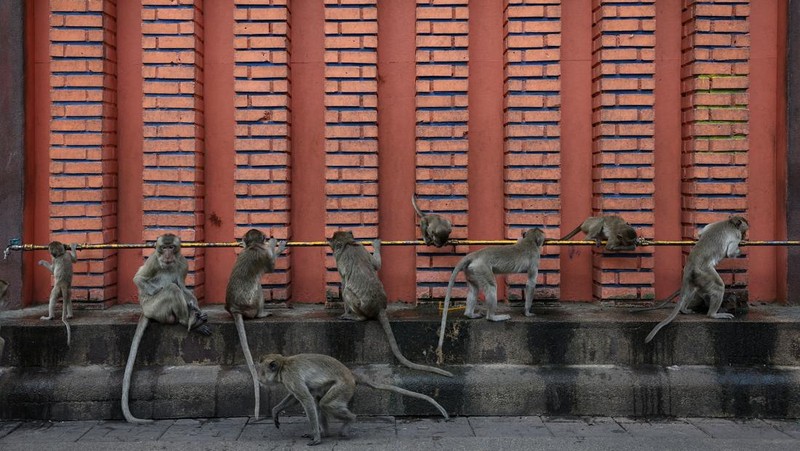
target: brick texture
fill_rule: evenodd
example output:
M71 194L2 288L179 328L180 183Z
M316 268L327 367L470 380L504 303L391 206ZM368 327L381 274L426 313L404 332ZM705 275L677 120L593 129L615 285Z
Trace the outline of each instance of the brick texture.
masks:
M117 193L116 132L116 5L114 1L96 2L60 0L50 2L50 73L51 87L49 227L52 239L68 243L116 242L117 225L116 208ZM79 260L75 267L72 295L74 300L106 303L117 296L117 252L112 250L79 251Z
M654 175L653 160L654 142L655 6L653 0L620 3L615 1L594 0L593 8L593 215L616 214L624 218L636 228L640 236L652 237L654 220ZM594 252L593 290L595 299L635 299L652 298L654 277L652 248L639 248L636 252L612 253L600 248Z
M416 192L421 211L441 214L453 222L452 238L467 239L467 185L468 55L468 25L469 13L467 0L440 1L432 0L417 0L416 43L416 116L417 121ZM452 267L469 248L465 246L454 249L450 247L439 249L422 246L417 248L417 299L443 298ZM454 297L463 298L467 294L462 282L458 282Z
M329 238L336 230L352 230L357 239L372 239L378 237L378 182L377 99L377 0L325 0L325 101L326 222L325 237ZM328 251L326 261L326 290L338 298L339 277L332 254Z
M745 214L747 209L748 148L749 118L748 99L750 46L749 27L750 1L684 1L683 16L683 60L682 73L683 147L682 154L683 176L683 236L696 239L699 229L709 223L727 218L730 214ZM727 284L741 289L747 286L747 258L741 257L735 260L725 260L720 265L720 273Z
M256 228L279 239L286 239L292 235L289 222L290 188L290 146L289 133L291 113L290 107L289 38L289 9L286 0L236 1L234 16L235 78L236 137L235 142L235 191L236 197L235 206L236 238L241 237L249 228ZM279 258L274 274L264 276L265 300L287 300L290 295L290 258Z
M183 241L203 241L204 151L203 98L203 27L202 2L184 0L178 4L169 0L144 0L142 9L143 83L144 94L143 103L143 164L143 210L144 240L151 241L166 232L176 233ZM203 298L204 273L204 254L202 250L184 248L183 253L189 260L189 276L186 284L193 288L198 300ZM147 249L143 254L148 255L153 251Z
M504 173L506 238L520 238L523 230L533 227L542 227L548 238L560 238L560 177L560 78L561 12L559 0L512 0L507 2L505 16L505 168ZM550 247L542 256L535 298L559 298L559 247ZM506 276L509 297L522 299L526 275Z

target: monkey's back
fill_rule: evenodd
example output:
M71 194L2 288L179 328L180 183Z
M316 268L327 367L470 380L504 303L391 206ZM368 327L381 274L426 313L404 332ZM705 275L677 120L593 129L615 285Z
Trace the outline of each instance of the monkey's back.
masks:
M341 381L355 386L355 379L350 369L336 359L328 355L308 353L309 354L297 354L286 358L288 363L290 363L294 371L302 375L306 381L310 389L325 389L329 388L331 384Z
M248 248L237 256L226 289L226 299L225 308L230 314L238 313L249 318L257 314L259 303L262 299L259 293L261 286L260 280L264 273L272 270L271 260L267 249Z
M371 318L377 317L381 310L386 308L387 298L384 288L373 265L372 257L366 249L361 244L351 244L338 251L337 267L347 281L346 290L351 291L361 304L351 306L364 316Z

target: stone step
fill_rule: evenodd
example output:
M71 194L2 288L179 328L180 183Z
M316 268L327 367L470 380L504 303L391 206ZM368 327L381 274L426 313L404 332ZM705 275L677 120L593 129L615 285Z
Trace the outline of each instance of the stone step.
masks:
M760 306L751 308L746 316L733 320L712 320L703 315L681 315L649 344L642 342L654 325L668 314L667 310L633 313L621 308L584 304L562 303L555 306L537 306L535 318L524 318L518 307L500 309L512 313L511 321L500 323L466 319L458 312L450 313L444 350L446 365L510 364L515 365L709 365L763 365L800 366L800 307ZM64 325L59 321L40 321L43 306L0 314L0 335L7 340L0 366L57 368L66 366L95 365L124 366L140 312L139 306L127 305L100 311L77 311L72 323L72 346L66 347ZM266 353L294 354L312 352L330 355L349 365L396 363L378 321L352 322L336 319L341 311L326 309L320 306L300 307L276 310L273 317L245 322L251 350L255 358ZM237 334L230 316L220 305L207 308L214 331L210 338L190 333L180 326L151 323L144 336L137 361L140 366L198 364L239 365L245 363ZM403 354L414 362L434 364L440 315L432 308L414 308L392 305L389 314L395 335Z
M635 368L610 365L512 365L498 364L450 366L455 378L430 375L386 364L356 366L353 371L376 382L389 383L432 396L453 415L482 416L565 415L647 417L655 416L800 418L800 368L776 367L680 366L665 367L649 365ZM95 419L122 419L120 397L123 368L99 365L59 368L0 368L0 418L64 420ZM153 419L244 416L253 415L252 383L246 366L191 365L135 367L132 380L131 411L136 417ZM354 413L364 415L437 416L436 410L426 402L359 385L352 408ZM270 409L287 393L281 385L262 388L261 416L269 416Z

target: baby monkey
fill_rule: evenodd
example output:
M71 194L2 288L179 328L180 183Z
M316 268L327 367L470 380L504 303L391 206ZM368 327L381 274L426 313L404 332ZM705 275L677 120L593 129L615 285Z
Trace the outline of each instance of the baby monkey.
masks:
M48 244L48 249L52 257L52 264L44 260L39 260L38 264L45 267L53 274L55 281L49 299L48 315L40 318L42 320L51 320L55 318L55 307L59 296L61 296L63 304L62 313L62 322L65 324L67 336L67 346L70 347L71 337L71 333L70 326L67 320L73 317L70 291L73 277L73 269L72 264L76 262L77 258L76 254L77 244L73 243L68 251L63 243L57 241L53 241Z
M300 354L288 357L278 354L271 354L260 359L258 372L259 380L263 385L269 382L281 383L290 393L272 409L272 417L276 428L280 427L279 416L282 411L299 403L302 405L311 426L311 441L307 445L316 445L321 443L321 435L328 435L328 421L335 418L344 422L339 432L340 437L347 437L351 426L356 417L348 408L358 382L374 389L385 390L427 401L437 408L446 420L449 417L445 409L429 396L390 385L372 383L355 375L344 365L333 357L319 354Z
M452 229L452 225L450 221L436 214L423 214L417 205L415 197L412 193L412 204L414 209L420 220L420 227L423 239L426 245L433 245L438 248L443 247L447 242Z
M607 240L606 249L610 251L630 251L635 250L637 242L637 233L629 223L619 216L613 215L608 215L604 216L589 217L579 226L562 238L562 240L568 240L581 231L585 233L587 240L594 240L599 248L602 240Z

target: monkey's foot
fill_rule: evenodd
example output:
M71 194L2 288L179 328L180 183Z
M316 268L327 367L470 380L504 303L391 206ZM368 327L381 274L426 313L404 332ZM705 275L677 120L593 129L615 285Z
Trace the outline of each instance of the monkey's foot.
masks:
M341 315L340 314L339 319L355 321L363 321L367 319L363 317L352 313L345 313Z
M525 316L528 317L534 317L535 315L534 313L526 310L524 313Z
M733 319L735 315L728 313L716 313L709 316L714 319Z
M469 313L465 312L464 315L464 316L469 318L472 319L478 319L483 317L484 315L481 313L473 313L475 312Z
M68 319L72 319L73 318L73 314L70 314L66 315L67 320Z
M262 318L272 316L272 313L270 312L265 311L260 313L255 317L258 318Z
M316 437L314 437L310 434L303 434L302 437L307 438L313 438L311 439L313 440L306 444L309 446L312 446L317 445L321 443L321 435Z
M198 321L205 322L207 321L207 314L203 312L199 311L195 311L195 316Z
M510 319L510 315L506 314L502 314L504 315L491 315L487 316L487 320L491 321L496 322L506 321Z
M51 320L54 318L51 316L44 316L40 317L40 320Z
M205 324L202 324L192 329L192 331L199 333L205 336L208 336L212 334L212 330L209 326Z

